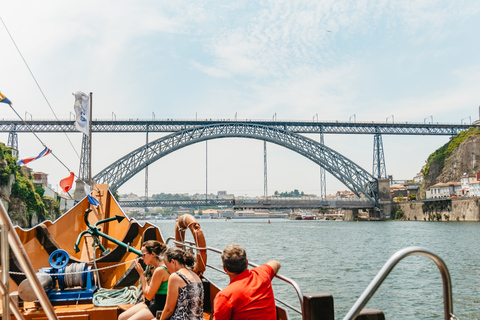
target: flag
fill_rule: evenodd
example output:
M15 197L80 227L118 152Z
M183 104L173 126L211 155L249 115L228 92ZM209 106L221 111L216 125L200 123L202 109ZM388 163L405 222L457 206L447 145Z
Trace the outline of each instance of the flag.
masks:
M85 182L84 187L85 194L87 194L87 195L91 194L91 187L86 183Z
M74 178L74 173L72 172L70 172L70 176L61 180L60 182L60 186L62 190L66 193L71 189L73 184Z
M3 103L11 104L11 101L5 96L1 93L0 94L0 102Z
M25 165L32 161L33 161L42 157L45 156L51 152L51 151L49 148L45 147L45 148L37 157L33 157L19 160L17 162L18 165Z
M102 204L95 198L89 194L87 194L87 197L90 203L91 204L95 206L98 206Z
M89 96L84 93L80 91L77 91L73 93L75 97L74 109L76 114L76 118L75 125L77 130L82 132L86 135L89 135L89 118L90 120Z

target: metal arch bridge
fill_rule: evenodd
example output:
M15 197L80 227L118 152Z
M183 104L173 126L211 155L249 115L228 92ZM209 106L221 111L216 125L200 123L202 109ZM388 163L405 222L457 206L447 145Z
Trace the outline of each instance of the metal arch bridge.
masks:
M94 182L109 184L111 190L116 190L129 179L155 161L179 149L199 142L213 139L233 137L240 138L249 138L267 141L290 149L306 157L321 166L343 183L358 196L363 195L379 208L379 201L378 180L365 170L344 156L320 143L296 133L287 130L251 123L230 122L232 123L218 123L181 130L151 142L129 153L109 166L93 177Z

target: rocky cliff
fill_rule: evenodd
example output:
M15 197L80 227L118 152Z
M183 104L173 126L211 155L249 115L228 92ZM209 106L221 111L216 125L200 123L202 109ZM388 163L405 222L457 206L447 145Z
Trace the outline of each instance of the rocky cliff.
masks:
M0 143L0 199L14 225L17 225L23 228L29 228L46 219L54 219L60 215L59 207L59 203L52 199L42 198L37 192L31 181L22 171L11 154L11 150ZM39 188L41 192L44 189Z
M465 175L476 175L480 170L480 128L472 128L462 132L450 139L450 141L430 155L427 161L427 164L424 170L424 180L421 189L422 197L424 197L426 190L437 183L444 183L452 181L458 181Z

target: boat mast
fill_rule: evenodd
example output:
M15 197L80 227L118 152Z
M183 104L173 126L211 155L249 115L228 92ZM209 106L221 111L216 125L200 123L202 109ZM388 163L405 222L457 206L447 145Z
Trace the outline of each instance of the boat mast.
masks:
M88 159L89 157L88 164L88 184L93 187L92 180L92 170L91 166L92 162L92 132L91 128L92 124L92 104L93 94L94 93L90 92L90 104L89 109L90 107L89 118L89 128L88 147Z

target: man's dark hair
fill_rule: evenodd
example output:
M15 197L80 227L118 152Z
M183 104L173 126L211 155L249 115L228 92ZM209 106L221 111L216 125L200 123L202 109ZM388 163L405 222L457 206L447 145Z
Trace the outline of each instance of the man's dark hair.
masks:
M241 246L236 244L232 244L227 246L223 251L221 256L223 264L226 270L233 273L239 274L246 270L248 266L247 265L247 258L245 250Z

